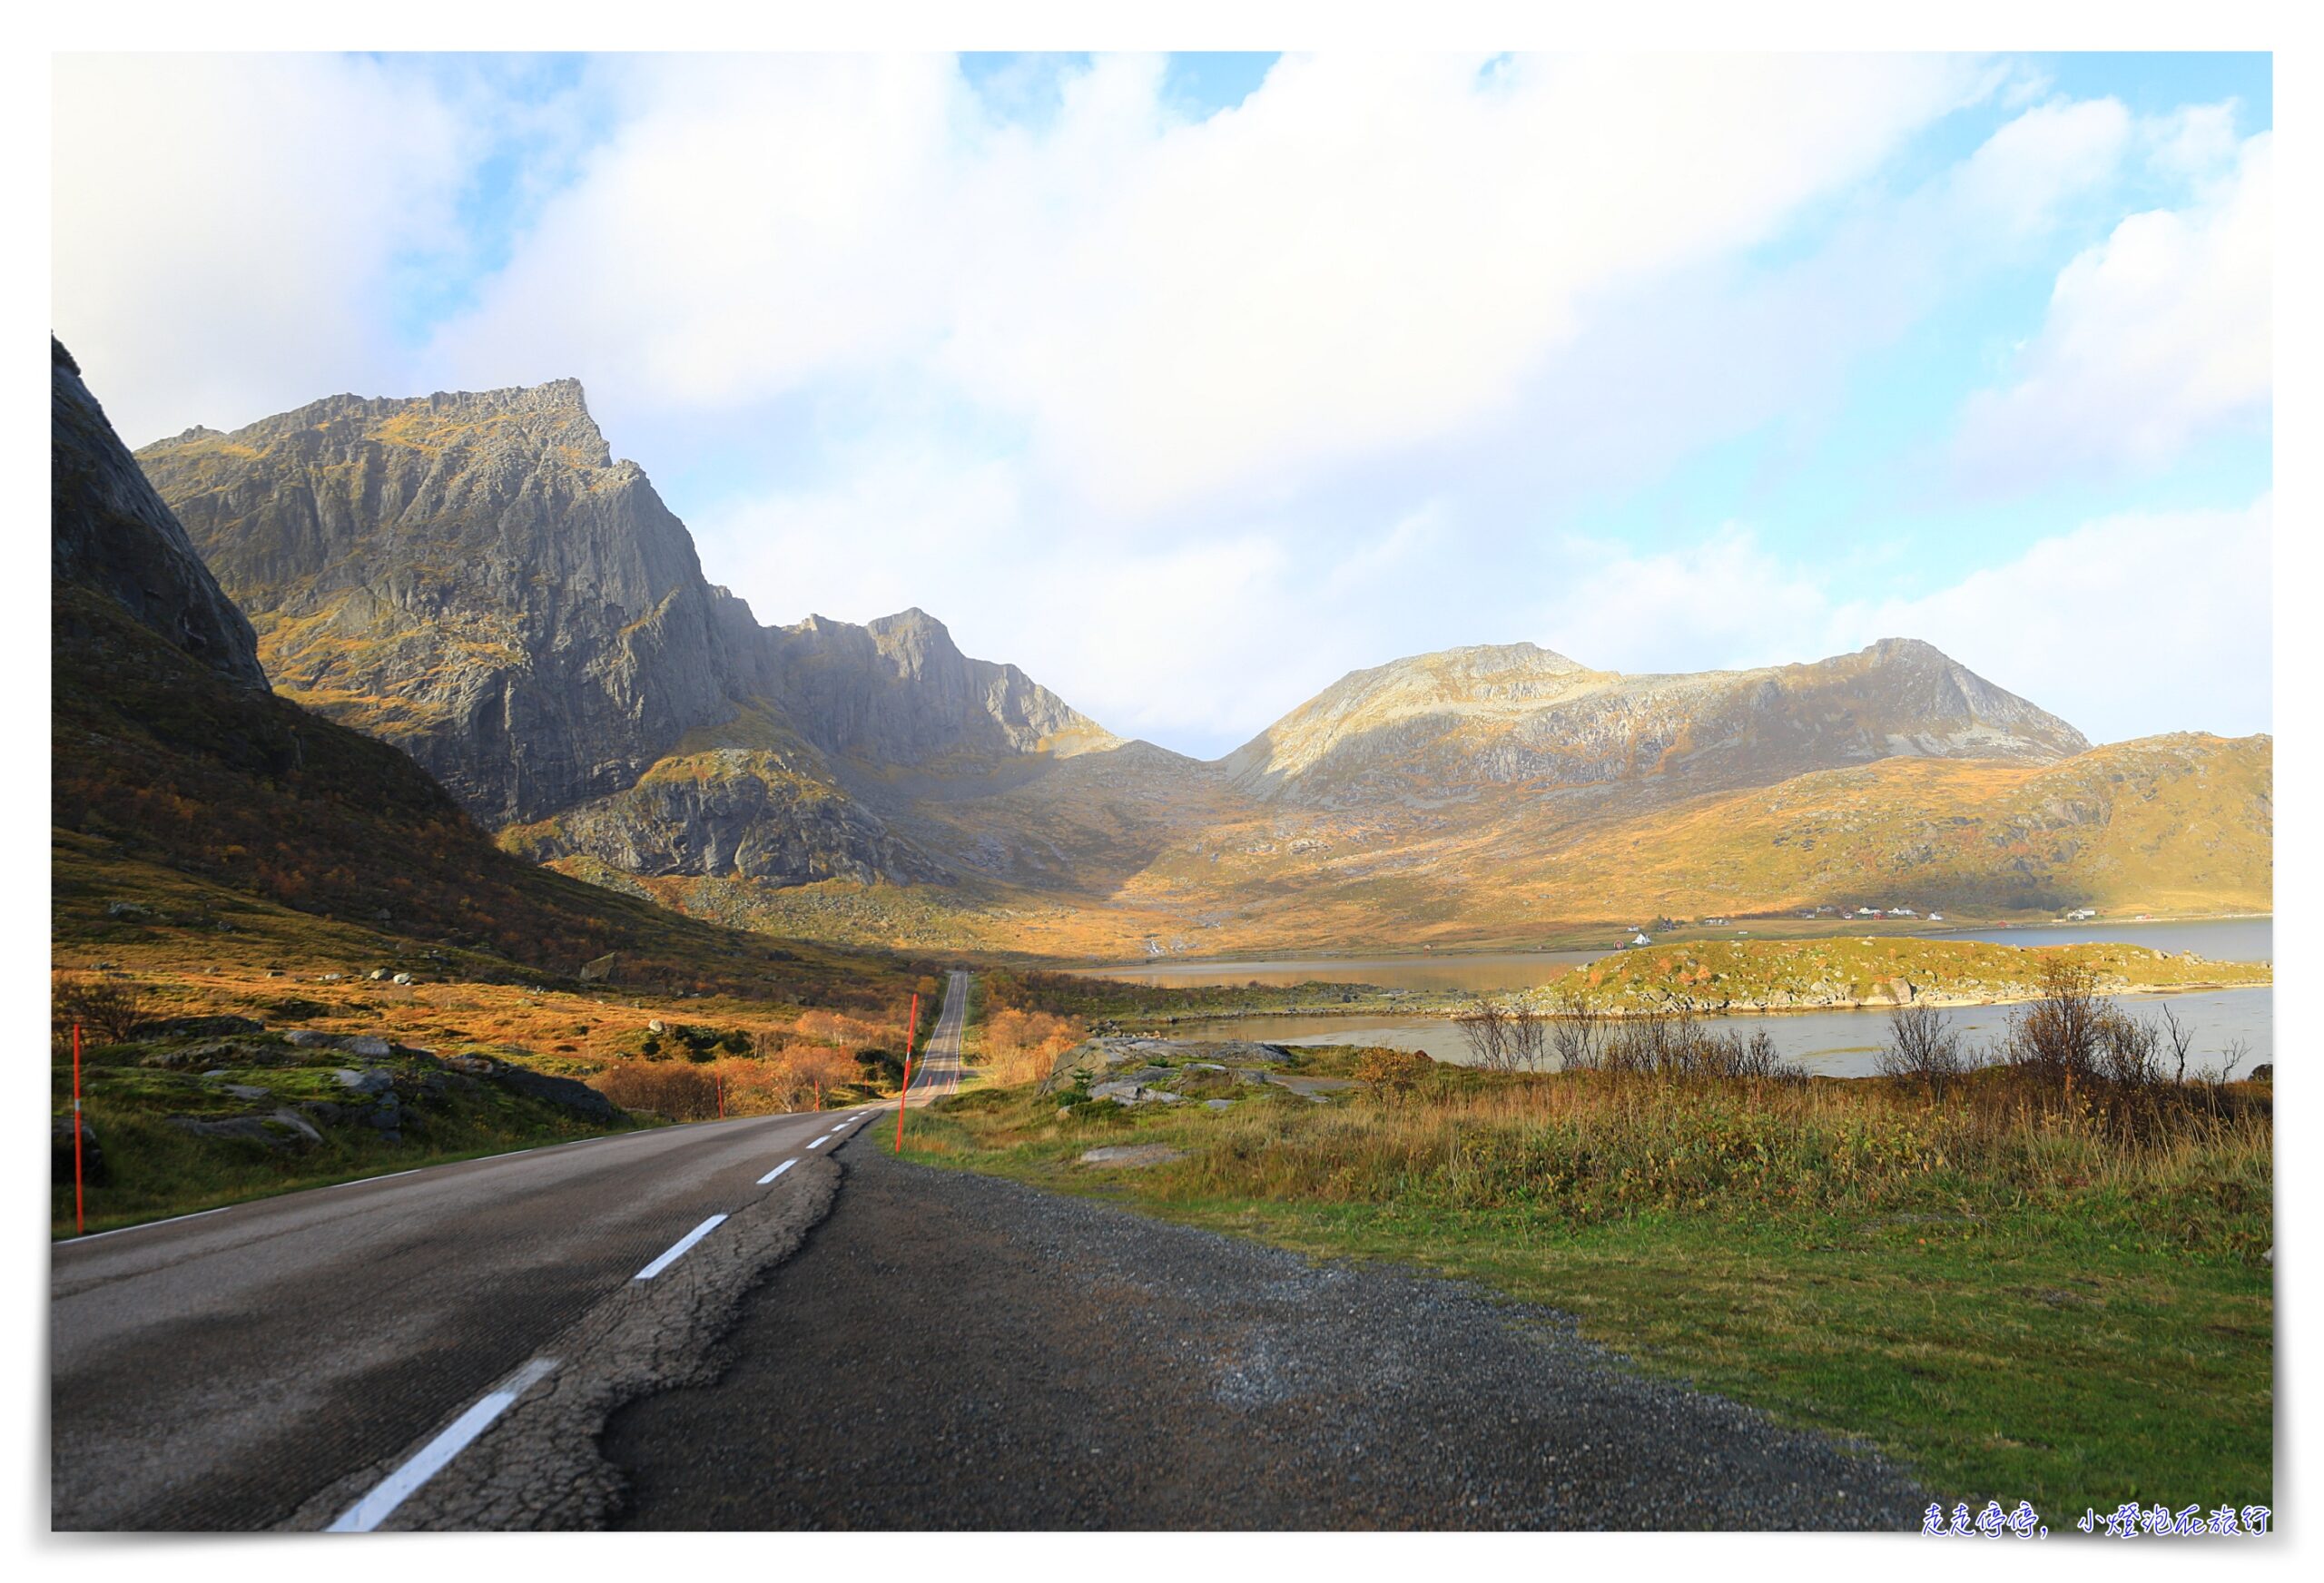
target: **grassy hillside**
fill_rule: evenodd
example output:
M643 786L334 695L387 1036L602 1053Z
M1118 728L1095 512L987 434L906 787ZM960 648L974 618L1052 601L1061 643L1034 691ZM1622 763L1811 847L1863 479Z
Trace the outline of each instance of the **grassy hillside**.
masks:
M55 592L52 729L54 825L77 841L60 843L59 896L85 876L73 863L117 856L135 865L120 875L172 870L319 918L358 924L415 949L420 943L497 963L478 970L569 980L583 964L614 952L617 983L835 1004L884 995L905 973L893 959L782 945L763 936L718 929L526 863L502 851L401 752L272 696L229 685L95 595L65 587ZM107 900L138 903L142 877Z

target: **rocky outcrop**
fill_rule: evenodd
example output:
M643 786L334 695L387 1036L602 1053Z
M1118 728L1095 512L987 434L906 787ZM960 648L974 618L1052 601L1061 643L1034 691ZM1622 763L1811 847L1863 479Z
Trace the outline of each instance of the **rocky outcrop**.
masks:
M182 527L118 438L69 352L52 338L52 569L54 586L85 588L112 598L140 623L223 677L251 687L266 684L251 624L222 591Z
M893 836L878 818L824 781L801 772L778 755L742 749L722 749L663 762L634 788L576 806L545 822L509 832L508 845L538 861L586 855L624 872L646 876L697 875L760 880L789 886L840 878L862 883L941 879L944 871Z
M1750 671L1638 676L1595 671L1533 644L1468 648L1425 655L1350 674L1229 756L1224 766L1236 786L1263 799L1325 808L1469 796L1486 787L1671 789L1689 794L1774 783L1797 775L1899 755L2052 762L2088 750L2088 742L2073 727L1971 673L1925 642L1890 639L1830 660Z

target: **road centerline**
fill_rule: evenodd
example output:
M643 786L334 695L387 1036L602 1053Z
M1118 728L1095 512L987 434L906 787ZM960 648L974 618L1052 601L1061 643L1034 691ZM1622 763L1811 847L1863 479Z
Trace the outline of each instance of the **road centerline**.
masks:
M556 1358L536 1358L523 1366L475 1404L336 1519L327 1532L371 1532L470 1443L527 1390L558 1366Z
M758 1185L768 1185L792 1168L797 1162L796 1157L783 1161L764 1175L758 1179Z
M728 1217L726 1214L721 1212L707 1218L636 1274L633 1280L645 1281L656 1277Z

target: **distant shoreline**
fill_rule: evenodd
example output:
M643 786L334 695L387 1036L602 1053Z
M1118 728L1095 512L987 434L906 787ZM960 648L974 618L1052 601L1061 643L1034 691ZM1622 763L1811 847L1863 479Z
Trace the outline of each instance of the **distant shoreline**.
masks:
M1274 962L1324 962L1378 959L1420 963L1452 961L1486 957L1549 956L1602 950L1608 956L1630 948L1623 941L1601 948L1594 944L1471 946L1441 949L1385 947L1338 949L1288 948L1257 955L1167 955L1108 962L1067 964L1049 970L1096 978L1120 972L1150 971L1165 966L1228 968L1265 966ZM1897 938L1951 939L1983 931L2118 928L2135 929L2160 926L2273 920L2270 912L2152 916L2137 921L2112 919L2078 923L2055 919L2038 921L1948 921L1940 929L1890 929ZM1867 929L1884 929L1904 920L1879 919L1823 920L1837 924L1827 934L1810 932L1783 937L1800 940L1848 936ZM1655 943L1680 944L1732 938L1725 934L1707 934L1689 929L1658 937ZM1787 920L1761 919L1756 923L1781 923Z

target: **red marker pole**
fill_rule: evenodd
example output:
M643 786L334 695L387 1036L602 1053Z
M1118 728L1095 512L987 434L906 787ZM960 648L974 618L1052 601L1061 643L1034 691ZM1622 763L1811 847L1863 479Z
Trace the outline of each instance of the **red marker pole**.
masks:
M902 1085L900 1090L895 1152L900 1153L903 1139L905 1103L908 1097L911 1080L912 1047L915 1042L919 995L915 991L912 995L903 1067Z
M76 1022L73 1028L74 1163L76 1235L83 1234L85 1229L84 1215L81 1065L82 1026Z

